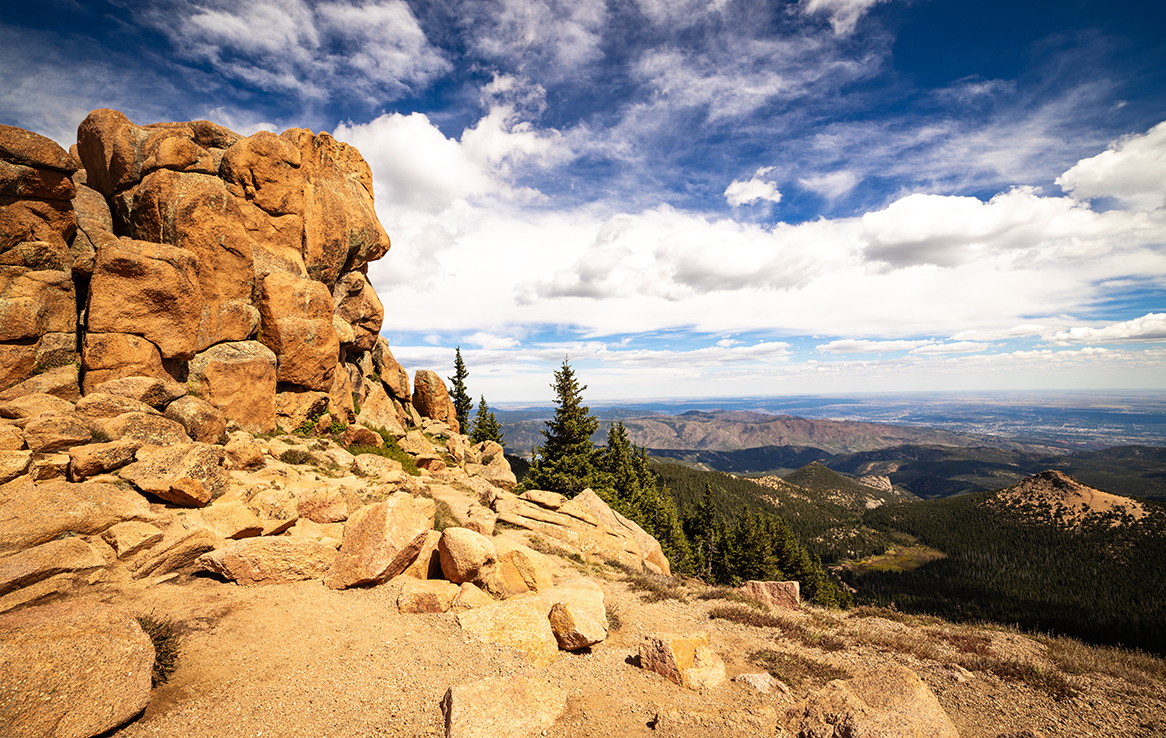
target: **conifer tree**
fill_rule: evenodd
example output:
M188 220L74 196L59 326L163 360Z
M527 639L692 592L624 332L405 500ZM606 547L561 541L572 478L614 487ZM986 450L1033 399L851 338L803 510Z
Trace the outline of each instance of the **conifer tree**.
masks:
M572 498L587 487L598 486L599 477L595 462L596 453L590 437L598 430L598 421L583 403L582 392L588 387L579 384L566 358L561 368L554 373L555 381L552 386L556 394L556 410L553 418L545 423L546 428L542 431L545 441L541 447L537 448L530 468L522 484L523 489L539 489L557 492Z
M502 431L493 413L489 408L483 395L480 400L470 436L471 441L476 444L485 441L493 441L505 447Z
M455 350L455 375L447 378L451 383L450 398L455 408L457 420L462 432L468 434L469 428L469 415L473 407L472 399L469 395L464 381L469 375L460 353L460 345Z

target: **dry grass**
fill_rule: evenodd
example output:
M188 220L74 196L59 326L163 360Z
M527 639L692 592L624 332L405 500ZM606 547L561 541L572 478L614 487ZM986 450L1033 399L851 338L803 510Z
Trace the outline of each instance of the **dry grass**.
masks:
M732 588L719 586L706 588L696 593L696 598L702 600L708 600L719 599L746 605L767 613L770 609L767 604L757 599L744 594Z
M832 680L849 678L851 674L845 670L825 662L790 653L765 650L750 654L749 662L765 669L775 678L795 687L808 683L815 688L819 687Z
M827 651L839 651L847 647L846 641L828 632L809 627L797 619L770 612L761 612L749 606L737 604L712 607L709 612L709 619L723 619L742 624L760 628L773 628L780 629L785 637L809 647Z
M893 607L877 607L865 605L851 609L848 614L852 617L877 617L917 627L925 625L939 625L945 622L940 618L928 615L923 615L904 613L899 611Z
M641 599L646 602L657 602L671 599L688 603L687 594L682 581L678 577L667 576L644 570L639 570L609 558L605 563L623 573L625 581L631 589L646 592Z
M1137 650L1129 650L1117 647L1088 645L1076 639L1063 636L1036 636L1037 640L1048 647L1048 656L1063 673L1077 675L1092 673L1102 674L1121 679L1139 686L1149 686L1154 683L1166 683L1166 659Z
M155 656L152 674L152 687L168 681L169 677L177 667L177 663L181 653L179 646L180 641L175 623L168 619L157 618L152 615L144 615L136 618L146 635L150 638L155 650Z

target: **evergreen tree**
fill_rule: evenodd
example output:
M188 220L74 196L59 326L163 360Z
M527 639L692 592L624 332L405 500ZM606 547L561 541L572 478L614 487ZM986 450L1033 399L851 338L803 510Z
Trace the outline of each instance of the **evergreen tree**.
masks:
M469 433L469 415L473 407L472 399L469 395L464 381L469 375L460 353L460 345L455 350L455 375L447 378L451 383L450 398L456 411L457 420L462 433Z
M485 441L493 441L505 447L505 442L499 425L493 413L489 408L483 395L480 400L470 436L471 441L476 444Z
M595 464L597 454L590 438L598 428L598 421L583 403L582 393L587 387L578 383L566 358L561 368L554 373L555 381L552 386L556 394L556 410L553 418L545 423L546 427L542 432L546 442L536 450L530 469L522 484L523 489L539 489L557 492L572 498L587 487L600 486L601 477Z

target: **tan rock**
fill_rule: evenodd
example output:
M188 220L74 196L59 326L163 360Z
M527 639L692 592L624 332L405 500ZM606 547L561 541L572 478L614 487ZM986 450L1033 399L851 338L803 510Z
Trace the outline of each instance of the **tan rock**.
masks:
M48 542L0 559L0 596L42 580L66 572L87 571L105 566L105 559L82 539L72 537Z
M542 590L539 595L544 604L550 603L548 618L560 648L564 650L577 650L595 645L605 640L609 631L603 592L596 584L580 579L561 586Z
M304 205L303 176L299 171L302 159L300 150L290 142L271 132L261 131L248 137L239 139L224 153L220 169L223 178L235 196L252 202L267 213L273 215L303 214Z
M691 637L655 636L646 636L639 646L640 667L659 674L679 685L698 690L717 686L725 681L725 671L723 661L709 648L708 633L700 632Z
M275 409L277 426L286 432L294 432L305 427L311 427L327 412L329 397L326 393L313 391L302 391L300 392L281 392L275 395Z
M73 239L76 231L76 223L71 202L67 200L30 199L0 195L0 252L9 264L62 269L69 259L68 242ZM21 245L32 245L34 252L42 252L39 259L36 255L31 259L19 253Z
M275 487L253 489L249 490L245 503L263 526L262 535L267 536L276 535L285 531L296 523L299 517L295 496L287 489Z
M141 177L141 166L145 158L142 150L146 135L142 129L132 123L120 112L108 109L99 109L91 112L78 128L78 152L87 174L87 183L107 198L118 190L137 184Z
M135 333L155 344L164 359L188 360L196 354L199 323L201 315L198 257L191 252L168 245L122 238L115 244L108 244L97 253L89 295L88 330L100 333Z
M33 452L26 450L6 450L0 452L0 484L4 484L31 471L33 462Z
M6 344L0 343L3 348L0 352L0 388L9 388L20 384L34 374L36 363L36 351L37 347L35 343L28 343Z
M566 709L567 692L535 677L489 677L472 683L450 687L442 701L447 738L494 738L501 735L510 738L524 738L541 734L545 735Z
M324 392L330 390L335 369L339 359L339 341L332 323L332 301L327 289L322 283L309 279L303 279L284 273L272 273L263 277L257 303L262 319L261 339L278 357L278 381Z
M70 333L75 331L77 322L75 290L70 272L62 270L37 270L16 266L0 266L0 341L19 341L38 338L47 333Z
M749 580L737 589L743 594L765 603L772 607L795 610L800 609L800 583L796 581L759 581Z
M0 402L0 418L19 419L29 418L44 413L72 413L75 408L74 404L54 396L41 393L34 393L25 395L6 401Z
M237 500L227 501L220 500L202 509L202 519L217 535L225 539L239 539L262 535L264 526L252 511L242 502Z
M442 570L446 579L457 584L472 582L481 586L494 577L498 559L493 540L475 531L458 527L450 527L443 531L438 547Z
M480 588L470 582L465 582L460 585L459 592L452 605L451 610L455 612L461 612L486 605L492 604L495 602L494 598Z
M321 578L327 574L336 555L335 549L309 538L280 536L276 537L249 538L235 542L224 548L202 555L197 562L199 566L245 586L282 583Z
M146 499L132 490L124 490L110 484L98 483L75 484L62 481L52 481L33 485L30 481L27 485L5 489L9 494L7 499L0 500L0 555L52 540L63 533L92 534L100 533L117 523L127 520L147 520L153 517Z
M200 507L206 504L214 493L223 488L229 480L229 475L222 465L224 454L223 448L214 445L198 443L187 443L161 447L149 446L141 448L136 455L136 462L119 470L119 476L146 492L178 505L190 507Z
M307 490L300 490L296 492L297 510L301 518L306 518L318 523L336 523L346 521L349 516L348 506L345 494L337 488L315 487Z
M411 577L404 577L402 583L401 590L397 600L398 611L403 614L431 614L448 612L460 591L458 585L439 579L418 579Z
M155 413L129 412L105 421L103 427L111 439L135 442L139 445L166 445L190 443L191 440L181 424Z
M568 498L560 494L552 492L539 490L528 490L519 495L520 499L527 500L547 509L553 510L557 510L568 501Z
M80 389L78 381L78 367L74 365L68 365L46 371L15 384L0 392L0 400L7 400L27 394L38 393L50 394L75 403L80 398Z
M228 468L235 469L255 469L262 468L265 463L262 449L252 436L244 432L236 432L230 434L228 443L224 447L228 463Z
M106 443L95 443L69 448L70 461L69 474L71 481L78 482L90 477L120 468L132 462L141 443L134 441L115 441Z
M360 412L357 416L357 422L365 427L384 429L399 439L406 435L402 419L392 401L381 384L376 382L371 382L368 386L365 397L362 401Z
M70 175L79 168L79 163L64 149L58 144L45 136L13 126L0 125L0 160L19 165L63 172Z
M166 538L151 549L147 557L135 563L132 576L137 579L149 576L159 576L195 565L198 558L216 547L220 540L212 531L204 527L198 527L191 530L184 530Z
M372 351L378 339L383 320L383 307L372 286L365 275L360 272L350 272L340 276L332 290L335 315L343 320L353 328L354 338L350 343L359 351Z
M188 393L187 387L168 378L133 376L104 381L93 387L93 392L124 397L140 401L154 408L162 408Z
M68 173L32 166L25 166L0 159L0 196L10 197L20 199L71 200L75 194L76 189Z
M398 461L374 454L359 454L355 456L352 468L353 472L360 476L372 479L378 479L382 480L389 479L395 474L401 472L403 467Z
M444 383L436 372L428 370L418 370L415 375L412 404L422 416L434 419L446 423L456 432L460 431L453 406Z
M39 453L49 453L92 442L94 430L89 419L74 412L50 412L37 415L29 420L23 430L25 443L30 450Z
M129 558L163 540L164 535L162 531L149 523L137 521L128 521L114 525L102 534L102 539L112 547L119 559Z
M384 442L380 435L365 427L357 425L350 425L345 430L342 439L342 443L347 447L355 445L359 445L380 447L384 447Z
M435 530L427 530L425 541L416 557L406 570L402 572L401 576L419 579L443 579L443 574L441 568L438 546L442 534Z
M5 733L14 736L53 736L57 738L83 738L103 734L133 718L145 708L150 698L154 646L133 617L106 605L71 601L0 615L0 704L4 705Z
M163 365L161 353L153 343L137 335L125 333L100 333L86 332L82 344L82 360L86 371L83 383L83 389L87 395L95 391L98 385L110 380L132 377L153 377L165 380L169 378Z
M586 489L571 501L585 508L598 519L600 523L614 530L621 531L628 535L638 544L642 558L659 568L663 574L670 575L670 565L658 542L635 523L611 509L591 489Z
M431 527L431 522L414 502L414 498L407 494L398 492L391 495L384 502L362 507L351 515L345 527L344 541L325 584L332 589L341 589L360 585L381 583L403 572L414 560L425 543L426 533Z
M34 454L33 467L30 473L35 481L57 479L64 479L68 477L69 455L64 453L52 453Z
M164 416L181 424L191 439L200 443L221 444L227 440L226 427L226 419L222 412L202 399L187 395L172 402L166 408Z
M905 738L919 736L934 738L958 738L958 732L934 695L912 670L896 664L889 664L850 680L835 680L786 712L783 722L787 730L800 735L833 735L878 736L882 738Z
M276 357L268 348L255 340L235 343L222 343L198 354L189 364L190 382L200 397L221 411L226 418L236 421L242 428L255 433L271 432L275 429Z
M550 563L545 556L511 539L500 537L493 540L500 568L508 578L515 579L516 591L507 591L507 594L514 594L520 591L532 591L539 592L550 589L553 585L553 581ZM522 586L519 591L516 586Z
M459 624L463 629L485 640L521 651L530 662L538 666L547 666L557 657L558 645L544 609L537 597L525 597L485 605L461 612L457 616Z
M380 378L387 390L400 400L408 400L411 396L408 374L393 356L388 343L383 337L378 336L371 350L371 358L374 370Z
M161 414L156 409L137 399L98 392L91 392L76 402L76 411L84 416L92 418L113 418L128 413Z
M338 549L342 544L344 528L343 523L322 524L314 522L305 518L301 518L287 532L289 536L306 538L316 541L334 550Z
M17 451L25 449L22 430L14 424L2 422L0 422L0 451Z
M732 681L742 683L763 694L767 694L775 690L784 694L789 694L790 690L788 686L775 678L767 672L761 672L757 673L743 673L733 677Z

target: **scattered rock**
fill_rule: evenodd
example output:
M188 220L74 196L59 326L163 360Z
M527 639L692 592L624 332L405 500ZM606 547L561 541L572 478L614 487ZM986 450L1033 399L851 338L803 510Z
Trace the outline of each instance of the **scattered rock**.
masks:
M104 422L105 431L113 439L136 442L140 445L150 445L161 446L190 443L190 438L181 424L156 413L129 412Z
M215 549L220 539L210 530L204 527L198 527L191 530L179 533L172 538L167 536L149 552L149 556L134 565L133 577L138 579L153 575L158 576L193 565L201 555Z
M50 412L37 415L30 419L23 429L25 443L32 452L47 453L68 449L75 446L89 443L94 440L92 427L89 420L73 412Z
M216 408L200 398L187 395L172 402L167 406L164 415L168 418L181 424L190 438L196 442L212 444L221 444L227 441L225 416Z
M327 574L336 555L335 549L316 541L307 538L282 536L243 539L231 544L227 547L204 554L198 558L197 564L201 567L244 585L262 585L321 578Z
M404 576L397 602L399 612L416 614L433 613L443 613L449 611L460 592L460 588L451 582L438 579L419 579Z
M443 530L438 547L442 570L445 578L454 583L473 582L480 586L494 577L497 561L497 556L493 540L475 531L458 527L451 527Z
M425 542L431 523L410 495L398 492L393 494L384 502L361 507L351 515L345 527L343 543L324 584L333 589L342 589L360 585L381 583L403 572L415 559Z
M796 581L758 581L752 580L744 583L738 590L742 594L765 603L772 607L795 610L800 609L800 583Z
M725 667L719 656L709 648L707 633L701 632L691 637L646 636L639 648L641 668L658 673L674 683L695 690L716 687L725 681Z
M544 603L552 603L548 614L548 618L559 646L563 650L574 651L601 643L607 638L609 628L602 590L592 582L579 579L542 592L540 596Z
M153 494L165 500L184 507L200 507L206 504L216 492L225 486L229 478L228 472L222 466L225 454L221 446L200 443L186 443L161 447L147 446L138 450L135 463L121 469L119 475L145 492Z
M136 441L119 440L106 443L93 443L69 448L69 476L72 481L79 482L93 476L121 468L134 460L136 453L142 444Z
M543 733L554 724L566 708L567 695L565 691L534 677L505 678L501 677L490 677L468 684L450 687L442 701L442 707L447 738L524 738Z

